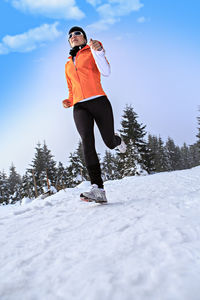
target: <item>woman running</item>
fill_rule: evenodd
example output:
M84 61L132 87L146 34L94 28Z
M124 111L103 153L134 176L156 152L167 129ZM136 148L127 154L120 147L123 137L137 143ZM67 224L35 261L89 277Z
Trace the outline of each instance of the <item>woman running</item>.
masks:
M101 75L106 76L110 76L110 66L105 56L105 51L101 42L90 39L88 46L86 32L80 27L76 26L70 29L68 35L69 44L71 45L70 56L65 66L65 71L69 92L69 98L62 101L65 108L73 106L73 114L76 127L81 137L82 141L85 162L91 182L91 187L90 191L82 193L80 196L82 200L89 201L94 201L100 203L106 203L107 200L101 175L101 170L99 161L95 147L94 126L94 122L96 122L104 142L108 148L113 149L117 146L121 153L126 152L126 146L119 134L114 132L114 119L111 105L101 85Z

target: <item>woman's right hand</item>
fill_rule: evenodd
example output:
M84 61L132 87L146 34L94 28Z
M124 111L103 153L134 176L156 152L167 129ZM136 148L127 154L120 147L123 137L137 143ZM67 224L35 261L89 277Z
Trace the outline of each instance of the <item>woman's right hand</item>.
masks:
M68 108L72 106L71 101L68 99L66 99L62 101L64 108Z

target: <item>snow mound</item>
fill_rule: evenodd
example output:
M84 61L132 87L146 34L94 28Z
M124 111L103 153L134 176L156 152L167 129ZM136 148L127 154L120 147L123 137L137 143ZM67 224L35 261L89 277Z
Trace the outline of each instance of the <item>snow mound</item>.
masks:
M79 195L82 190L89 187L89 182L84 182L75 188L63 190L45 199L39 198L22 206L0 206L0 234L1 238L0 281L0 299L7 300L27 299L72 300L179 300L199 300L200 256L200 166L189 170L162 173L148 176L128 177L121 180L107 181L105 187L109 203L103 206L95 203L87 203L79 201Z

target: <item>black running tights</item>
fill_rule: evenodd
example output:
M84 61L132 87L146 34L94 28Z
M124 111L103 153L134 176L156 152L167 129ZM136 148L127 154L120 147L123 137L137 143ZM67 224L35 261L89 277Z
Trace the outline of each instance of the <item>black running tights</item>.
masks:
M90 100L78 103L74 105L74 109L73 111L75 123L82 140L83 149L86 166L91 180L91 184L97 184L99 188L103 188L103 182L101 176L101 171L98 157L96 151L95 147L94 126L94 120L98 127L104 142L108 148L113 149L121 143L121 138L115 135L114 130L114 121L112 108L110 102L106 96L100 96L100 97Z

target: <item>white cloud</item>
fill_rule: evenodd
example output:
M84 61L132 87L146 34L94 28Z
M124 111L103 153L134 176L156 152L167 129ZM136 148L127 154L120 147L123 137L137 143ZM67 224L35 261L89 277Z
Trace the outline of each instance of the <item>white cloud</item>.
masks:
M98 5L102 3L102 0L86 0L88 3L94 6Z
M139 11L144 5L139 1L141 0L109 0L104 4L100 6L96 9L99 14L100 18L100 20L88 26L90 29L99 30L103 30L107 29L110 25L120 21L120 17L126 16L127 15L134 11ZM93 1L91 0L87 0L91 2Z
M142 16L143 17L139 17L137 20L138 23L144 23L150 20L148 19L146 19L146 18Z
M62 34L61 32L57 30L58 22L54 22L56 23L50 25L48 24L44 24L41 26L30 30L22 34L20 34L13 36L7 35L2 39L2 43L0 43L0 54L6 54L10 52L28 52L33 50L43 45L47 42L52 41L58 37Z
M48 17L53 18L74 19L79 20L85 16L85 14L80 10L76 4L75 0L9 0L14 7L24 12L27 12L35 14L39 14Z
M88 31L93 30L91 31L95 30L93 31L99 31L108 29L109 26L114 24L115 23L120 20L120 19L109 17L111 18L103 19L102 19L92 24L87 26Z
M98 8L97 10L102 18L105 19L112 16L113 17L118 17L130 14L133 11L137 11L144 6L142 5L144 4L140 3L140 0L109 0L108 3L103 5L99 7Z

